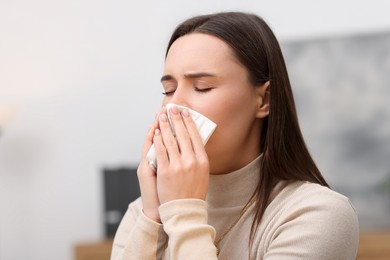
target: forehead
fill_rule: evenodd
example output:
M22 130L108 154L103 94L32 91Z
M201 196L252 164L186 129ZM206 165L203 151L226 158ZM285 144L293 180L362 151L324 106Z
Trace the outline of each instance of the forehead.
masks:
M211 35L199 33L191 33L183 36L179 38L171 45L166 58L164 72L169 73L172 71L176 71L178 68L186 70L211 70L213 71L224 67L232 63L237 66L239 63L235 57L232 50L228 44L216 37Z

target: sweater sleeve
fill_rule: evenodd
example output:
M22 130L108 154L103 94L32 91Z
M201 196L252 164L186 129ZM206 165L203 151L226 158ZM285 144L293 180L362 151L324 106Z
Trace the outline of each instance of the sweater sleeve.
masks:
M202 259L206 260L217 259L216 252L216 248L213 242L215 238L215 229L207 223L207 206L205 201L198 199L181 199L168 202L160 206L159 210L164 229L168 235L169 239L168 246L170 259L174 260L179 259Z
M359 233L357 215L348 198L345 197L324 187L320 190L303 189L296 197L295 195L283 209L280 215L278 227L273 234L264 256L264 260L299 259L315 259L319 260L334 259L356 259Z
M117 231L113 242L113 246L111 254L111 260L133 260L144 259L146 260L161 259L167 242L167 236L163 229L161 224L153 221L144 215L142 211L142 203L140 198L131 203L120 224Z

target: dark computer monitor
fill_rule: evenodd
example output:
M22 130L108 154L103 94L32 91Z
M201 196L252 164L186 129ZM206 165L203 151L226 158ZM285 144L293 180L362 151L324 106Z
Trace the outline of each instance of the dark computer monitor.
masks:
M140 196L140 192L136 170L138 169L129 167L130 168L118 168L116 169L112 168L108 169L108 168L103 169L104 181L104 206L105 233L106 237L113 237L115 234L120 222L128 207L128 204L136 199Z

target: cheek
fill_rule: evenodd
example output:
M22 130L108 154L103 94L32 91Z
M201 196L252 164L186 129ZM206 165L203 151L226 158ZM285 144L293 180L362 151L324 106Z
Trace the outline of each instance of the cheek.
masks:
M237 98L227 99L221 102L216 102L212 103L212 109L206 112L210 112L206 115L218 125L214 133L211 137L209 143L215 145L215 144L219 145L224 146L235 141L233 139L239 142L241 136L245 134L252 124L255 119L255 115L251 101L246 97L235 97Z
M242 119L246 118L251 117L253 112L252 98L248 93L234 93L222 99L216 100L209 103L210 109L207 111L205 111L209 116L210 119L214 121L217 125L226 126L234 123L233 122L239 123Z

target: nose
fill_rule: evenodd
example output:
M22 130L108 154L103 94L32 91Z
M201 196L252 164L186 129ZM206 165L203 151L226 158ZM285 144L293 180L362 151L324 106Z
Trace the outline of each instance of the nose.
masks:
M166 103L172 103L178 105L189 107L189 94L187 90L183 87L177 87L177 88L171 97L169 99L168 98Z

